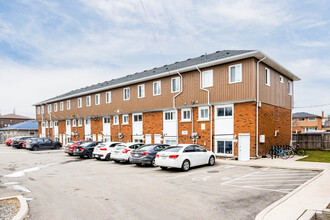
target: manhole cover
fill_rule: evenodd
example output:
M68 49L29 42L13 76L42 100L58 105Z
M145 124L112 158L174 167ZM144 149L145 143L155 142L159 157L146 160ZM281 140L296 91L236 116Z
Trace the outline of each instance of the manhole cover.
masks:
M219 173L219 171L207 171L207 173Z

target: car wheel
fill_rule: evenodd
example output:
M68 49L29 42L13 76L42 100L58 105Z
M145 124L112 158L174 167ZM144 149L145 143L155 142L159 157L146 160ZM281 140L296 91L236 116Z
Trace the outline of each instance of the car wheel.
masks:
M184 160L182 165L181 170L185 172L189 170L190 168L190 164L189 160Z
M132 162L131 163L131 158L129 156L127 163L131 164Z
M153 167L157 167L156 163L155 162L155 158L154 158L151 163L151 164Z
M85 157L83 155L79 156L79 157L83 159Z
M94 158L93 157L92 151L89 155L88 153L88 158L90 159Z
M120 161L114 160L115 163L120 163Z
M60 149L60 146L59 145L55 145L54 148L55 149Z
M209 161L208 165L213 166L215 164L215 160L214 156L212 156L209 158Z
M72 153L68 153L69 156L73 156L73 154Z
M34 151L36 151L40 148L37 146L33 146L32 149Z
M167 167L159 167L163 170L167 170Z
M105 159L106 161L110 161L110 153L106 155Z
M136 166L142 166L142 164L140 163L136 163Z

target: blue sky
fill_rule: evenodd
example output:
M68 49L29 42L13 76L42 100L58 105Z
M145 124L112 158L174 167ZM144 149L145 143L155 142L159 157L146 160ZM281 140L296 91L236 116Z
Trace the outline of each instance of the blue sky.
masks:
M139 0L116 1L112 0L13 0L9 1L1 0L0 6L0 109L2 114L9 113L15 108L16 113L33 117L35 113L32 104L68 91L103 81L207 53L228 49L256 49L261 50L303 79L295 84L295 107L330 104L330 30L330 2L325 0L273 1L243 0L234 1L230 0L198 1L178 0L142 0L145 12ZM306 111L318 114L324 109L326 114L330 114L330 105L314 108L298 108L293 111Z

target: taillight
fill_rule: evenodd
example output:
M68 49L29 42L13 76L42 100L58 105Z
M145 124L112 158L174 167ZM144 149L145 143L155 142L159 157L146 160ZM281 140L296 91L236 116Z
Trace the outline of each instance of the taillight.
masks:
M133 155L133 154L132 150L130 154Z
M148 155L150 153L146 152L142 152L144 153L139 154L143 156L144 155Z
M158 153L157 155L156 153L156 157L159 157Z
M132 150L130 149L125 149L121 152L124 153L126 153Z
M169 158L171 158L175 159L179 157L179 155L170 155Z
M107 148L100 148L100 150L104 150L103 151L107 150Z
M16 139L14 142L15 143L17 143Z
M85 151L85 149L83 148L78 148L82 151Z

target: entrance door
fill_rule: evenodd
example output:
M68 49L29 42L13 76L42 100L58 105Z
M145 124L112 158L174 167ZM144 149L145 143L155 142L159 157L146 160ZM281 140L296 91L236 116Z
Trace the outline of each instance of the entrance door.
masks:
M159 134L155 134L154 137L154 144L161 144L161 135Z
M173 110L171 111L164 111L163 114L163 126L164 142L165 144L176 145L177 143L177 138L178 134L177 129L177 111Z
M58 130L58 121L54 121L54 133L55 139L57 142L59 137L57 136L59 135Z
M85 133L84 131L85 135L85 140L91 140L91 119L85 119Z
M245 161L250 160L250 134L248 133L244 134L238 134L238 159L241 161Z
M44 138L46 135L45 122L43 122L41 123L42 127L42 135L40 135Z
M111 140L111 133L110 128L111 130L110 121L110 117L104 117L103 120L103 132L104 142L110 142Z
M140 114L134 114L132 115L133 119L132 126L132 130L133 142L140 142L141 139L143 143L143 118L142 113L138 113Z
M152 142L151 134L146 134L145 137L145 144L151 144Z
M66 135L68 139L70 137L71 139L71 120L66 120Z

